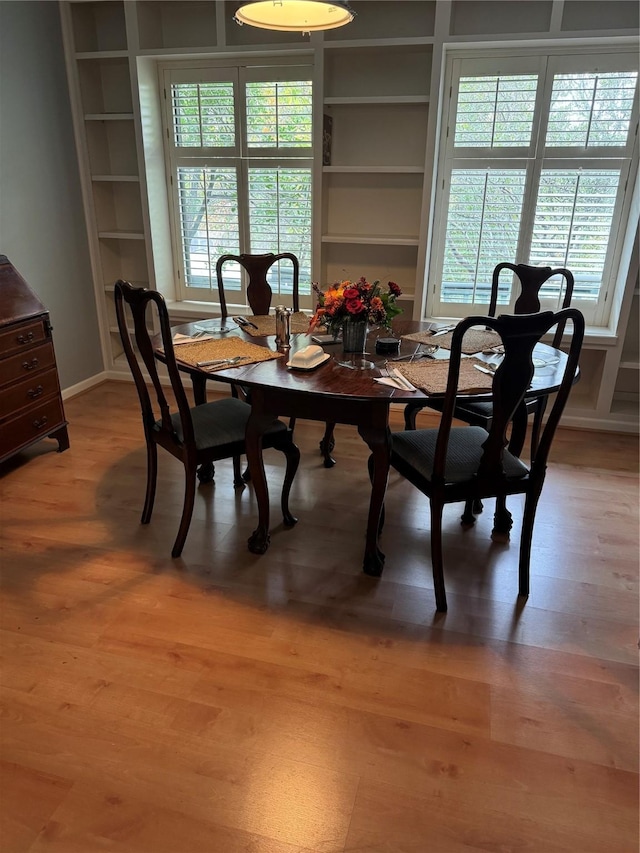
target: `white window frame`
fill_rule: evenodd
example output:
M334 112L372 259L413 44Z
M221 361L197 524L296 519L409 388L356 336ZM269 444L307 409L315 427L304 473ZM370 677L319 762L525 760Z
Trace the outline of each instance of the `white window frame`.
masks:
M444 256L451 171L455 168L518 168L526 171L526 182L516 256L511 258L496 258L495 262L528 263L538 186L542 169L577 168L620 168L621 172L601 288L597 302L573 298L572 304L582 310L589 326L605 327L609 324L624 237L638 165L638 85L626 146L604 146L584 148L545 147L544 142L549 114L548 107L554 74L597 70L602 71L638 70L638 56L632 45L624 45L612 53L610 48L545 48L535 49L451 50L446 56L440 128L431 248L425 284L425 317L464 317L471 313L482 313L482 303L455 303L443 301L440 296ZM538 86L534 112L534 129L529 147L518 148L454 148L455 127L459 77L486 74L518 74L545 73L544 86ZM499 312L507 313L512 309L518 292L513 288L510 303L498 305ZM558 309L558 301L542 299L542 309ZM536 151L538 138L541 142Z
M249 168L301 168L308 172L312 196L310 211L308 293L305 293L305 281L301 269L299 302L301 308L312 309L311 271L313 267L314 161L315 141L312 137L310 148L290 147L264 147L248 149L245 89L245 83L260 81L310 80L315 90L315 74L312 56L258 57L204 61L179 61L158 63L160 89L164 94L163 122L166 176L169 193L169 219L177 300L187 302L206 302L217 305L219 300L214 266L210 269L210 288L187 286L181 242L180 208L176 183L178 166L214 166L235 168L238 199L240 253L250 253L248 178ZM235 146L212 149L193 147L180 150L174 145L171 88L172 83L203 83L220 81L233 83L235 114ZM235 273L240 276L239 289L225 292L229 310L248 308L246 293L247 275L240 267ZM278 303L291 304L293 299L288 293L278 294ZM277 269L275 265L270 272L275 296ZM291 265L288 260L283 260L283 272L289 273ZM234 270L229 263L225 268L225 280ZM274 246L274 253L288 249ZM314 110L312 105L312 128Z

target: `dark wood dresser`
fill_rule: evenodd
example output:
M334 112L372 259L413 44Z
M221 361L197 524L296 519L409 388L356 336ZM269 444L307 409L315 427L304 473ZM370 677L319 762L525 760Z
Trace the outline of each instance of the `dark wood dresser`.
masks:
M0 462L47 436L58 440L58 453L69 448L67 423L65 419L48 311L5 255L0 255Z

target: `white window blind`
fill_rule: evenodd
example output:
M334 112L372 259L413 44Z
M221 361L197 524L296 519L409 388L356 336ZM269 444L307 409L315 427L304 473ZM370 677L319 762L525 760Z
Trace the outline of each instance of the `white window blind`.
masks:
M498 147L529 144L533 123L537 80L534 76L518 75L490 75L486 77L461 78L460 82L455 130L455 146Z
M506 56L450 58L447 71L451 93L444 113L434 234L428 278L427 313L434 316L463 316L488 304L493 268L502 261L570 269L576 281L573 304L582 309L589 322L604 324L607 320L607 297L614 277L619 228L625 208L629 172L637 167L637 57L624 50L613 56L589 52L566 56L531 53L522 57ZM551 279L543 288L544 308L559 307L561 282ZM516 297L505 275L497 301L504 306L512 305Z
M569 268L575 279L574 299L597 302L607 255L607 251L614 214L620 175L618 170L601 171L589 170L542 170L538 191L535 215L533 224L529 263L536 265ZM550 293L549 285L546 292Z
M176 83L171 86L174 136L175 145L179 148L186 147L211 148L232 147L235 143L234 88L231 83L219 82L209 83Z
M574 145L589 147L598 146L624 146L628 135L636 86L637 73L632 72L620 73L589 73L559 74L554 76L546 141L547 147Z
M279 247L296 246L296 251L284 248L280 251L292 251L299 259L301 275L304 270L306 284L305 293L309 293L311 261L309 240L312 208L312 175L308 168L294 168L250 167L248 174L248 197L251 240L251 252L257 254L271 251L275 240ZM291 294L293 286L292 267L288 262L274 268L275 285L270 281L272 288L281 294Z
M249 149L270 147L312 149L312 87L310 81L297 81L295 82L248 82L246 86L247 126L247 144Z
M167 106L169 165L173 190L173 218L181 298L216 301L218 296L215 266L220 254L293 252L299 259L301 305L311 304L312 166L312 95L311 68L307 65L262 65L180 69L169 66L163 70L166 93L170 93ZM291 263L273 265L268 276L273 292L287 299L293 288ZM231 301L242 305L246 302L244 273L237 264L225 266L225 290L236 291Z
M514 257L517 249L526 175L524 170L460 169L451 172L447 233L447 245L442 276L442 299L451 303L489 303L492 274L496 253L509 253L507 257ZM503 302L507 294L501 294Z
M226 253L240 253L240 244L237 173L235 167L195 167L183 166L178 168L178 200L180 216L181 253L184 266L184 274L189 286L211 289L217 287L215 276L215 262L220 255Z

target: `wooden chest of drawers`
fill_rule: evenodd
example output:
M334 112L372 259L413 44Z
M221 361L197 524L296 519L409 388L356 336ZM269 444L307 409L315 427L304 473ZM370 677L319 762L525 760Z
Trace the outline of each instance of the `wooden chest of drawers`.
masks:
M50 437L58 440L58 451L62 452L69 447L68 433L61 396L48 312L26 282L4 255L0 255L0 462L45 437Z

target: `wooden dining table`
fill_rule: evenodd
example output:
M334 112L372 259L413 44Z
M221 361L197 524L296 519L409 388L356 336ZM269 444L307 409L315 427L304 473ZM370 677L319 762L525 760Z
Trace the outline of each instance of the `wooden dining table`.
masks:
M248 467L258 506L258 524L248 540L249 551L258 554L265 553L270 543L270 516L269 495L262 455L262 434L276 417L300 418L355 426L371 451L373 463L371 473L372 484L367 523L363 570L368 575L381 576L385 558L378 544L378 533L390 466L390 446L389 414L391 404L404 404L424 400L426 406L430 397L421 391L406 391L375 382L373 377L381 377L387 359L400 355L412 355L417 347L414 341L403 339L408 334L430 330L430 324L396 319L393 324L393 335L401 340L400 351L389 356L375 354L376 337L389 337L388 329L370 330L367 340L366 356L375 366L370 369L353 369L359 359L344 354L340 343L323 345L330 358L317 368L307 371L290 368L286 365L293 353L313 342L307 334L292 334L290 349L281 350L281 357L249 364L221 367L213 372L181 359L181 346L174 347L179 368L191 376L196 404L206 402L206 383L211 380L240 385L250 390L251 408L245 439ZM547 363L544 369L536 369L526 400L552 394L559 386L566 362L566 354L545 344L538 344L534 353ZM274 336L251 337L229 318L225 321L199 321L172 328L174 335L192 336L203 328L234 328L232 334L278 353ZM156 355L161 361L164 357L160 340L156 338ZM477 358L489 362L496 355L477 353ZM446 349L435 353L436 358L449 358ZM473 394L473 399L490 399L490 394Z

